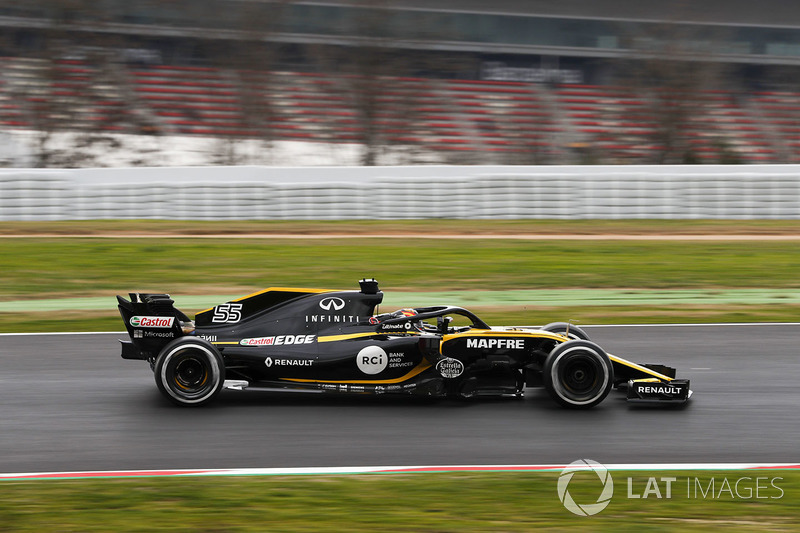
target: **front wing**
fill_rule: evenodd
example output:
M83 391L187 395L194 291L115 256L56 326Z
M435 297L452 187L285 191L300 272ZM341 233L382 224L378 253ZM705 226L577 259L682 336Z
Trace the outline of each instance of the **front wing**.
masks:
M690 381L686 379L675 379L676 372L674 368L661 364L638 364L614 355L608 354L613 366L618 385L627 391L627 401L634 403L663 404L682 404L687 402L691 396Z

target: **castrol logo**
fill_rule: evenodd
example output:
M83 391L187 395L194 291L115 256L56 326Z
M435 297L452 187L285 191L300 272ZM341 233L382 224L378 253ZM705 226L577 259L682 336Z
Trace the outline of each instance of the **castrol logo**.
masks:
M134 327L159 328L172 328L174 321L174 317L137 316L135 316L130 319L130 324Z

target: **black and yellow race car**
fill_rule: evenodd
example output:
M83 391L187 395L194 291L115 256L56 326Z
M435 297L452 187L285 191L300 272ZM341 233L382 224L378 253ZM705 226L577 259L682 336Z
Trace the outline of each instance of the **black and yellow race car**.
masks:
M360 290L340 291L293 288L270 288L199 312L193 321L175 307L170 295L130 293L130 300L118 296L118 306L131 340L122 341L122 358L149 361L159 390L176 405L197 406L210 402L223 389L255 389L367 394L409 394L439 397L521 396L526 388L543 386L555 401L568 408L590 408L604 400L613 387L626 390L628 401L681 404L690 398L689 381L675 379L675 369L663 365L637 364L605 352L578 327L560 321L541 327L491 327L468 309L452 306L411 308L383 314L375 313L384 296L374 279L360 281Z

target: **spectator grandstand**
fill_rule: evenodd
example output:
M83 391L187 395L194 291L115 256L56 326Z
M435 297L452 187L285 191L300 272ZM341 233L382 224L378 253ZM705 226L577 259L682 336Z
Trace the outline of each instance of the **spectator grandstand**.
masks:
M0 85L0 125L5 132L32 131L41 133L40 149L46 149L46 135L63 131L97 134L159 135L329 143L404 147L411 153L436 154L442 162L513 163L797 162L800 157L800 89L796 69L800 61L800 11L777 1L772 11L740 1L712 1L692 10L683 2L667 1L650 8L629 0L549 2L500 1L488 7L467 2L281 2L213 0L166 3L106 3L104 12L77 1L68 8L54 0L38 0L18 7L0 7L0 21L10 37L2 46ZM44 30L41 22L50 21L59 31Z

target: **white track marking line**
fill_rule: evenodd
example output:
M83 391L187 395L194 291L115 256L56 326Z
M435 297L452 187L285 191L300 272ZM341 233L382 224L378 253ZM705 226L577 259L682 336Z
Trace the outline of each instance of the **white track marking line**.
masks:
M344 475L434 473L479 472L561 471L568 465L443 465L441 466L403 466L271 468L221 469L99 471L18 473L0 474L0 481L21 480L66 479L128 478L143 477L196 477L219 476L282 476L305 475ZM792 463L684 463L644 464L634 463L632 464L610 464L604 466L610 471L668 471L683 470L692 471L699 470L710 471L733 470L800 470L800 464Z

